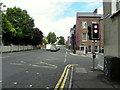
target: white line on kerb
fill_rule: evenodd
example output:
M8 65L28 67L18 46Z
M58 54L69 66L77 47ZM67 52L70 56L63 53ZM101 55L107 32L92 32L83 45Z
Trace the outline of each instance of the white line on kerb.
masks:
M64 64L66 61L66 57L64 60Z
M72 84L73 72L73 67L72 65L71 69L72 67L70 77L69 89L70 90L71 90Z

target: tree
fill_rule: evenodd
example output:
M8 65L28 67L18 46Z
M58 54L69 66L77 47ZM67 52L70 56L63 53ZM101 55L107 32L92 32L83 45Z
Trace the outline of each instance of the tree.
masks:
M2 29L3 39L2 40L5 45L10 45L8 44L13 43L11 42L14 36L16 36L16 32L17 33L11 22L7 20L7 17L6 19L5 14L2 14Z
M43 34L41 30L38 29L40 28L36 28L34 29L33 42L32 41L33 45L37 45L42 44Z
M29 15L26 10L21 10L23 9L19 8L13 7L15 8L8 8L6 12L6 16L7 20L11 23L13 27L16 31L16 34L13 38L13 44L29 44L29 42L33 39L34 21Z
M52 43L55 43L57 41L56 36L54 32L49 32L48 37L47 35L48 43L54 44Z
M58 41L58 44L60 44L64 45L65 44L65 40L63 36L58 37L61 39Z

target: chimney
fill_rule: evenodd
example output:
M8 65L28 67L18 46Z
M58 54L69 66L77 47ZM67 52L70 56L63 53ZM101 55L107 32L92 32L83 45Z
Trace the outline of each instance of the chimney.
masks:
M98 10L99 9L95 9L94 12L95 13L97 14Z

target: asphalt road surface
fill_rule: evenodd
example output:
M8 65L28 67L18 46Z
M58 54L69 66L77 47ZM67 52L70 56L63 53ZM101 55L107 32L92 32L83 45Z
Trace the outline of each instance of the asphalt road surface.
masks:
M81 64L81 67L90 67L90 63L88 63L88 60L90 61L90 58L86 58L87 60L84 60L84 57L81 57L77 55L71 55L68 50L66 50L65 46L62 46L60 51L54 52L47 51L44 49L39 49L35 50L18 52L8 53L3 53L2 60L2 71L3 69L2 78L2 87L5 88L47 88L45 89L54 88L59 88L61 87L66 88L70 87L71 83L72 75L71 77L73 70L72 72L72 67L73 67L78 64ZM84 65L84 64L88 64L85 66ZM83 61L80 61L81 60Z

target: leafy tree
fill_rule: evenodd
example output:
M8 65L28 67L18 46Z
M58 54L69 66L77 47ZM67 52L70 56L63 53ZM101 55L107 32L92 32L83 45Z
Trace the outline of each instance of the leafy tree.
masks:
M54 32L49 32L48 37L47 35L48 43L54 44L52 43L55 43L57 41L56 36Z
M60 41L59 39L58 44L60 44L64 45L65 44L65 40L63 36L61 36L59 37Z
M3 38L3 42L5 45L9 45L11 43L13 42L11 42L14 36L16 36L16 32L17 33L11 22L7 20L7 17L6 19L5 14L2 14L2 28L3 26L2 30Z
M23 9L19 8L13 7L15 8L8 8L6 13L6 17L8 21L12 24L13 28L16 30L16 34L13 38L13 44L29 44L29 42L33 39L34 21L29 15L26 10L21 10Z
M34 29L33 41L33 45L37 45L42 44L43 35L42 31L37 28Z

